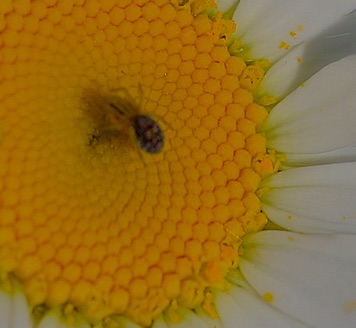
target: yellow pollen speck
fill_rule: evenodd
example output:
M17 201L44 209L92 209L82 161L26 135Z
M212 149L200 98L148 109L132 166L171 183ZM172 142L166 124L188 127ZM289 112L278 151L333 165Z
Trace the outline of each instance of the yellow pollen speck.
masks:
M288 42L282 41L281 41L279 45L280 50L281 49L288 50L290 49L290 44L286 43Z
M274 295L272 293L268 292L267 292L263 294L263 298L265 301L270 303L274 301Z
M174 322L179 322L181 308L203 310L213 318L219 317L214 304L216 292L230 288L225 275L239 265L239 247L244 234L263 229L267 221L256 193L262 178L277 171L279 163L274 153L266 151L266 138L257 130L268 114L263 106L275 103L276 99L268 97L256 103L252 93L258 86L270 64L264 60L246 62L235 54L241 44L232 37L237 24L220 13L214 1L197 0L45 1L20 1L4 0L0 6L1 81L0 114L0 288L7 291L18 285L27 297L35 321L51 309L61 314L68 325L83 321L92 325L121 326L121 318L127 318L142 326L150 326L162 313ZM290 46L283 41L281 47L286 49Z
M278 102L278 98L277 98L273 96L263 95L259 100L259 104L265 106L270 106L276 104Z
M356 312L356 300L349 300L345 302L343 308L345 313L348 314Z
M214 298L213 294L209 292L205 295L204 302L202 306L203 310L209 314L209 315L212 319L216 319L219 318L219 315L214 305Z

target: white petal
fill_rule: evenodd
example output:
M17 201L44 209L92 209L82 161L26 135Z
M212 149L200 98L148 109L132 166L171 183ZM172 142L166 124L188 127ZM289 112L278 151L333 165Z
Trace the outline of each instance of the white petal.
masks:
M60 320L61 314L60 312L56 310L51 310L53 311L48 312L44 317L36 328L68 328L68 325L64 323L64 322ZM90 324L84 324L86 323L78 324L79 323L75 324L75 328L91 328ZM93 326L93 328L102 328L101 324L100 326Z
M300 87L287 97L273 109L262 127L268 141L268 147L287 153L321 153L356 144L356 131L355 127L356 117L356 80L354 72L356 72L356 54L332 64L323 69L306 82L304 86Z
M201 309L198 309L194 311L199 317L200 319L204 321L207 327L221 328L226 327L225 325L224 327L220 319L213 319L205 312Z
M261 185L261 195L262 209L271 220L281 226L291 230L303 232L339 232L356 233L356 203L355 199L356 191L356 163L342 163L336 164L325 165L291 169L278 173L266 180Z
M356 53L356 10L341 19L335 24L330 27L307 42L303 42L291 50L288 54L277 61L267 73L259 88L257 96L264 94L272 95L280 100L294 90L318 71L329 64L348 56Z
M307 235L278 231L265 231L246 238L240 268L246 279L261 296L268 294L273 297L271 304L281 311L303 321L313 327L328 328L350 328L355 326L356 318L356 286L355 282L356 272L356 237L352 235Z
M29 307L22 293L16 293L13 297L12 304L12 318L11 322L12 326L10 327L27 327L32 325L32 322L29 311Z
M4 327L5 328L9 328L10 326L10 317L11 313L10 312L11 306L11 302L10 295L6 294L8 293L0 292L0 316L2 324Z
M46 315L41 321L38 327L36 328L64 328L62 323L60 323L56 317L52 315Z
M19 291L12 295L2 292L0 292L0 324L1 328L12 328L16 327L27 328L32 328L33 326L28 305L23 295Z
M130 320L126 318L123 318L121 323L121 321L120 320L120 325L122 322L122 326L126 328L142 328L142 327Z
M236 286L232 287L228 294L220 293L217 296L216 304L224 327L235 327L258 328L307 328L308 326L279 311L266 302L253 290L247 287L245 282L244 286Z
M168 328L168 326L163 317L161 316L155 320L152 326L152 328Z
M232 8L236 6L239 1L240 0L217 0L216 2L220 11L223 13L227 12L228 11Z
M356 162L356 146L352 146L348 147L341 148L333 151L323 153L309 154L287 154L285 163L284 161L281 167L286 168L296 166L305 166L325 164L339 163L352 162Z
M234 18L238 25L237 36L242 38L245 43L251 48L250 56L268 58L273 62L285 55L287 50L280 47L281 43L284 42L292 48L298 44L312 38L320 32L334 23L344 15L348 14L356 8L355 0L345 0L341 1L329 0L301 0L297 1L293 0L241 0L237 8Z

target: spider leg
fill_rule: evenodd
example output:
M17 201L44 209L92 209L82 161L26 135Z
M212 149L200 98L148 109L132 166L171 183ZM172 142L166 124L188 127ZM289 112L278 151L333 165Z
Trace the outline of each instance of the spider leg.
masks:
M123 100L116 96L113 96L108 102L108 107L109 111L114 113L115 115L116 116L122 119L122 118L126 118L127 119L132 117L136 115L138 111L134 104L131 102L127 102Z
M133 98L131 94L128 90L127 88L123 87L117 87L119 88L112 89L111 92L120 93L120 92L124 94L125 98L131 103L136 103L135 99Z
M139 108L143 109L141 108L143 108L144 92L142 84L139 81L138 86L140 96L139 101Z

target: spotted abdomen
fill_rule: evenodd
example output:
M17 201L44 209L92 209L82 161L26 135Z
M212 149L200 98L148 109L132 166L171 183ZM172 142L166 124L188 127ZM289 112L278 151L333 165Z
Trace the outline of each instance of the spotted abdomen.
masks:
M164 137L162 129L154 119L148 116L144 115L139 115L134 118L133 127L135 132L135 136L137 140L140 147L145 151L149 153L159 153L163 147L164 143Z

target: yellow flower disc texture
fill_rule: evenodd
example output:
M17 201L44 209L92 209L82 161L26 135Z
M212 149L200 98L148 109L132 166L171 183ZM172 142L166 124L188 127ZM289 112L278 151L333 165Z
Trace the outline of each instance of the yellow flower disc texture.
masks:
M254 102L252 94L264 72L258 63L246 64L242 58L230 55L229 51L235 24L223 17L212 2L201 1L137 0L123 1L20 1L2 0L0 6L0 88L0 287L5 290L11 281L19 281L32 309L60 308L68 323L73 313L91 323L126 317L143 326L150 326L157 315L173 313L175 308L203 309L214 316L213 292L229 288L225 278L228 271L238 266L241 237L246 233L261 230L267 222L255 193L263 176L274 171L273 155L266 153L266 141L255 129L267 116L266 110ZM163 130L164 146L158 154L145 153L135 138L131 117L139 114L152 118ZM122 114L114 116L110 109L115 104L124 104Z

